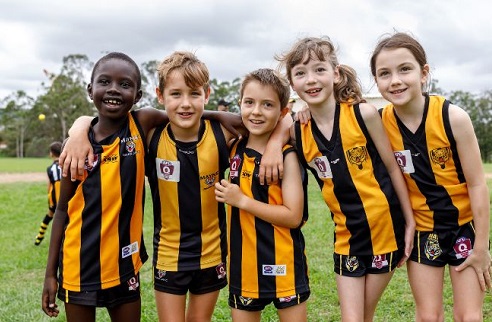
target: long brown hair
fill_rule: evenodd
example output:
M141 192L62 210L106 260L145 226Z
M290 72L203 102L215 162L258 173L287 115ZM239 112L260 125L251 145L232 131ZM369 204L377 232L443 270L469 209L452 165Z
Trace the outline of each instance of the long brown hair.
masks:
M334 69L338 68L340 76L340 81L334 84L334 95L337 102L349 102L354 103L365 102L362 98L362 90L355 70L349 66L339 64L334 46L329 37L325 36L320 38L314 37L308 37L298 40L289 51L283 54L274 56L280 63L279 68L285 67L288 80L292 85L292 77L291 72L293 67L299 64L306 64L312 59L316 59L322 61L328 61Z

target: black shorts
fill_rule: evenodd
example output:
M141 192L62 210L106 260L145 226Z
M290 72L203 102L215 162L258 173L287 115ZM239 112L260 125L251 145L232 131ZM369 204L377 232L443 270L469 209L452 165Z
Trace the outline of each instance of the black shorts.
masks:
M188 292L195 294L205 294L219 290L227 286L227 280L225 263L222 263L217 266L199 270L173 272L161 270L154 267L154 290L177 295L184 295Z
M268 304L273 303L277 309L283 309L297 305L302 303L306 301L310 295L310 291L304 293L280 298L262 298L258 299L248 298L235 294L229 293L229 307L237 309L247 311L262 311Z
M67 290L60 286L58 292L58 298L65 303L88 306L112 308L122 304L133 302L140 299L139 273L138 275L132 277L125 282L117 286L110 288L101 290L76 292Z
M432 231L426 232L416 231L414 239L414 247L410 256L410 260L430 266L443 267L448 264L452 266L457 266L464 262L471 253L475 239L475 232L472 221L468 223L453 230L439 231Z
M334 259L334 272L339 275L354 277L360 277L369 274L379 274L391 272L396 268L398 263L403 256L404 250L398 250L390 253L379 255L354 256L352 255L342 255L334 253L333 257Z

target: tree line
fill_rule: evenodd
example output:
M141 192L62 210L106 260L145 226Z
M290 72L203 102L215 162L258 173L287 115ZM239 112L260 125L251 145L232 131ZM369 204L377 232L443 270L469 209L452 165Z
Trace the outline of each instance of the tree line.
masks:
M63 57L62 66L59 73L53 73L45 70L46 81L41 84L42 94L34 98L21 90L12 93L0 101L0 156L21 157L32 157L47 156L49 143L56 140L62 141L66 138L68 130L76 118L82 115L96 115L97 111L88 97L86 89L88 79L94 63L90 61L86 55L74 54ZM433 80L430 87L430 92L446 96L451 102L464 108L471 117L478 139L484 162L492 162L492 90L479 94L474 94L464 91L454 91L449 93L438 87L438 80ZM158 104L154 89L159 84L156 72L158 61L154 60L141 64L143 98L134 108L150 107L163 108ZM210 83L212 91L206 109L213 110L221 98L231 102L238 102L240 78L229 81L222 81L215 79L211 79ZM230 111L238 112L238 103L230 105ZM44 115L44 119L39 118L40 113Z

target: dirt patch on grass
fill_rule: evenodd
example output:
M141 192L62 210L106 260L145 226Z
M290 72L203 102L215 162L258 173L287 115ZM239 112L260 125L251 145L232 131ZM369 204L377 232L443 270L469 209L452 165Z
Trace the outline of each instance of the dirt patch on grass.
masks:
M38 173L0 173L0 184L6 183L23 182L32 182L47 181L47 174L42 172Z

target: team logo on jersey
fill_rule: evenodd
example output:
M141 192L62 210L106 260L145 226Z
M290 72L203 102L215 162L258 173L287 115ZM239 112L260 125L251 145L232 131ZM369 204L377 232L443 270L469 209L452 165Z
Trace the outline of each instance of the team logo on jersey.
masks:
M394 151L394 155L397 162L400 167L401 171L404 173L414 173L415 171L411 154L410 150L403 150L401 151Z
M331 167L327 157L325 156L319 156L321 157L316 157L313 159L308 163L310 167L316 170L317 174L320 179L331 178L333 178Z
M127 283L129 291L134 291L138 290L139 284L138 278L139 277L135 276L131 278L127 281Z
M345 265L348 271L351 272L355 271L359 266L359 264L358 260L356 256L347 256L346 258Z
M155 275L155 279L160 280L166 282L167 282L167 278L165 278L166 276L166 271L164 270L157 269Z
M439 244L438 238L437 234L431 233L428 237L424 247L426 256L429 260L434 260L442 254L442 250Z
M247 306L252 303L253 298L248 298L241 296L239 296L239 299L241 303L243 306Z
M180 180L180 162L178 161L172 161L156 158L156 171L158 179L175 182L179 182Z
M282 303L288 303L297 298L296 294L291 296L283 297L279 298L279 302Z
M90 172L95 168L98 163L100 158L98 153L94 155L93 165L91 167L88 163L88 159L87 158L85 159L84 168L86 170L89 172Z
M214 185L218 176L218 170L217 172L210 174L200 176L200 181L204 183L204 186L202 183L203 189L204 190L206 190L212 187L214 187Z
M266 276L286 276L287 274L286 269L286 265L262 265L262 274Z
M445 163L449 160L451 153L451 151L449 147L444 147L440 148L437 148L430 151L430 159L435 163L439 165L440 165L441 169L445 169Z
M230 161L230 177L231 179L239 177L239 167L241 163L241 159L239 155L237 153Z
M118 155L116 154L113 154L109 155L105 155L102 157L101 164L116 163L118 160Z
M127 143L126 141L125 149L128 153L129 154L134 154L136 146L135 142L133 141L128 141Z
M125 258L132 255L132 254L137 253L139 249L137 240L131 244L122 248L122 258Z
M377 255L373 256L372 261L372 268L375 268L380 269L384 267L388 266L388 262L385 254L381 255Z
M220 263L220 264L216 266L217 277L218 279L222 279L226 277L226 270L225 265L224 263Z
M464 259L468 257L472 252L472 246L471 241L469 238L465 237L461 237L457 239L453 248L456 255L455 255L457 259Z
M346 155L349 162L353 164L357 165L358 169L362 169L363 167L363 163L366 161L367 157L367 150L365 146L359 146L354 148L353 148L346 151Z

